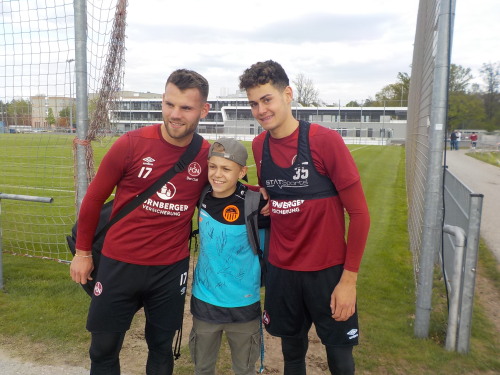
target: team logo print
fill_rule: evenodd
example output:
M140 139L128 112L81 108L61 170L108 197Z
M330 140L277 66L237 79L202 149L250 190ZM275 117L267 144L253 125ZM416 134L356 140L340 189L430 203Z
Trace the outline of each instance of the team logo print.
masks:
M95 285L94 290L94 294L95 296L99 296L102 293L103 289L102 284L99 282L98 281Z
M176 190L175 186L170 182L167 183L167 184L163 186L157 194L161 199L165 200L169 200L175 196Z
M153 164L155 161L155 159L151 157L145 157L147 158L143 158L144 164L145 165L153 165Z
M188 167L188 174L194 177L196 177L200 175L202 169L199 163L195 162L192 162Z
M240 213L239 209L236 206L232 205L228 205L230 206L226 206L223 211L223 217L226 221L230 222L234 222L235 221L239 218L240 214Z
M266 310L265 309L262 315L262 321L265 325L269 325L270 323L270 318Z
M350 340L355 338L358 337L358 330L356 329L352 329L346 334L348 335Z

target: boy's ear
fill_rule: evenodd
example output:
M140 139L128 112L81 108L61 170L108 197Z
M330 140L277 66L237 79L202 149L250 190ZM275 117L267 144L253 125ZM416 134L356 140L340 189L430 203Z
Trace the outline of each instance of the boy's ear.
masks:
M243 168L242 166L239 174L239 179L243 179L244 176L246 176L248 168L249 167L245 166Z

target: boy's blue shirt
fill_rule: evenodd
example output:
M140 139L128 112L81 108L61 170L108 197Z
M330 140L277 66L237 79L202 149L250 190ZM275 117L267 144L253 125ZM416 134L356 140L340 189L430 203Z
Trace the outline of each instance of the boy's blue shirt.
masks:
M244 216L244 196L246 189L243 184L238 183L235 193L226 198L213 198L210 193L205 196L199 216L200 250L197 264L194 272L193 295L200 300L216 306L231 308L251 305L260 300L260 282L261 274L259 258L253 251L249 241ZM264 244L263 233L261 229L261 240Z

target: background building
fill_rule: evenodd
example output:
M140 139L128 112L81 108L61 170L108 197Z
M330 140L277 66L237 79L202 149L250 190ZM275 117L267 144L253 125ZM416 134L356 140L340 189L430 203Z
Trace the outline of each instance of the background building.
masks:
M303 107L297 103L292 103L292 110L297 119L318 123L326 127L337 130L344 138L347 143L384 144L390 142L402 142L406 139L407 107ZM244 140L250 140L264 130L252 116L246 95L240 91L235 94L208 100L212 108L206 118L200 121L198 131L207 138L215 139L221 136L229 136ZM162 94L130 92L126 91L119 93L115 109L110 114L111 120L116 126L117 132L122 133L149 125L162 122L161 106Z

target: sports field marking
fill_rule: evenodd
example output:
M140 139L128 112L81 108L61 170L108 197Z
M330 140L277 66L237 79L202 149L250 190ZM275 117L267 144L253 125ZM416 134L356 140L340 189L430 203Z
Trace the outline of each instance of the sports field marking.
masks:
M364 147L360 147L355 149L350 150L351 154L352 153L354 152L368 147L369 146L362 146Z

